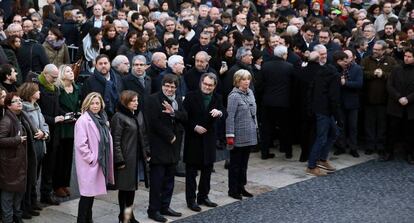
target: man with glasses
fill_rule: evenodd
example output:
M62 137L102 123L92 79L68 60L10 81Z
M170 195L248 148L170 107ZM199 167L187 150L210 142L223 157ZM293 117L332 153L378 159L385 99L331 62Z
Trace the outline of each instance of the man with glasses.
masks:
M325 46L327 50L327 62L331 64L333 64L333 53L341 50L341 47L337 44L332 41L332 34L329 28L324 27L324 28L321 29L319 33L319 39L316 41L310 44L309 49L313 51L313 47L319 44L321 44Z
M38 101L39 106L47 124L48 124L50 132L50 140L46 142L46 153L43 159L42 164L41 182L40 191L41 195L40 198L40 202L52 205L59 205L60 202L56 199L52 193L53 187L52 177L54 172L56 156L56 145L58 145L57 138L55 134L55 129L58 124L64 121L64 117L61 111L59 103L59 89L55 85L59 72L57 67L53 64L47 64L44 68L42 73L38 77L39 89L41 97Z
M132 58L132 67L131 71L123 80L124 90L131 90L137 92L139 96L139 109L143 109L145 105L146 98L150 95L151 91L151 78L146 74L146 70L148 66L147 62L145 57L141 55L138 55Z
M224 108L222 104L222 98L214 92L218 82L216 74L210 73L204 73L199 79L198 88L186 95L183 105L188 114L188 121L186 127L186 134L184 148L184 161L186 165L186 200L188 208L196 212L200 212L202 208L198 205L204 205L208 207L216 207L217 204L209 200L208 196L210 188L210 181L213 165L216 159L216 126L217 122L223 115ZM197 184L196 179L198 169L201 173L198 188L198 193L196 197Z
M366 147L365 154L372 154L375 150L380 153L384 152L384 147L386 135L386 108L388 96L386 86L387 81L392 70L397 64L396 60L392 57L385 54L385 49L388 47L386 42L382 40L375 41L373 48L373 52L371 56L362 59L361 66L363 67L365 91L363 94L365 96L363 100L365 104L364 109L364 122L366 142Z
M167 74L163 76L161 84L161 91L150 96L147 105L147 111L146 115L149 125L148 132L151 156L150 163L150 189L149 206L147 211L148 217L158 222L166 222L167 220L163 215L178 217L182 216L182 214L171 209L170 206L174 188L174 177L177 164L180 158L180 151L182 139L184 131L183 125L187 120L187 112L183 109L182 100L176 93L177 87L179 87L179 76L171 74Z
M251 28L247 27L247 15L243 14L244 13L239 13L235 18L236 22L235 20L236 24L227 32L230 32L234 30L238 30L239 32L243 34L243 36L253 36L253 34L250 29Z
M367 56L370 55L372 55L373 51L373 47L376 41L377 41L375 29L373 24L367 24L363 29L363 34L364 38L368 40L368 47L366 52Z

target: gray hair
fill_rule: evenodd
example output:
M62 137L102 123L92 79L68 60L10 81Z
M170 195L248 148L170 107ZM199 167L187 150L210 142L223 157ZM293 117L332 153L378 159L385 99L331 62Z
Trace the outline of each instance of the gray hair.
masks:
M124 55L117 55L112 61L111 66L115 68L119 68L117 67L125 61L128 61L128 58Z
M176 24L176 20L175 19L171 17L167 17L163 22L163 26L165 26L168 21L171 21L175 23L173 24Z
M198 9L205 8L209 10L210 10L210 7L206 4L202 4L198 7L200 8Z
M207 52L203 51L198 51L200 52L196 53L195 57L199 56L203 56L208 62L211 58Z
M173 55L169 57L168 60L167 65L168 63L168 67L172 68L174 65L180 62L183 62L183 57L179 55Z
M246 55L249 55L247 54L252 52L251 51L250 49L246 49L245 47L240 47L237 51L236 56L236 60L242 60L240 59Z
M382 46L382 50L386 49L388 46L388 44L383 40L377 40L375 43L375 44L380 45Z
M375 32L375 28L374 24L368 24L366 25L365 25L364 29L365 31L368 27L369 28L373 31Z
M37 12L36 12L32 14L31 14L30 18L33 18L34 17L40 20L42 20L42 16Z
M54 71L58 70L57 66L53 64L48 64L44 67L43 72L43 73L48 74Z
M279 45L275 47L274 50L274 55L281 58L283 57L283 55L287 54L288 51L286 46L280 45Z
M288 36L293 36L297 34L299 31L299 30L296 26L292 25L289 25L286 29L286 34L290 35Z
M308 59L310 62L319 62L319 53L317 51L313 51L311 52L310 53Z
M319 52L321 50L327 50L327 49L323 44L319 44L313 47L313 51L315 51Z
M132 60L132 64L133 64L138 60L144 63L145 64L147 64L147 60L146 60L145 56L141 55L137 55L135 56L134 56Z
M214 80L214 84L217 85L218 81L217 79L217 75L211 72L206 73L202 74L202 76L200 78L200 85L201 85L203 80L207 77Z
M129 25L127 21L123 19L121 20L120 21L120 22L123 28L124 27L128 27L129 29Z
M159 60L163 54L166 58L166 56L165 53L161 52L154 52L151 59L152 62L155 61Z

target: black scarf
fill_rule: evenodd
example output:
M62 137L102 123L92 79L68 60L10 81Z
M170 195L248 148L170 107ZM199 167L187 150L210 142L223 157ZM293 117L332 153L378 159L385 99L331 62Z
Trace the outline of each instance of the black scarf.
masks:
M102 111L97 114L95 114L88 110L88 113L94 122L99 131L100 134L100 138L98 150L98 162L102 169L103 173L104 174L106 183L107 183L108 173L108 167L110 155L110 134L109 127L107 124L107 117L106 112Z

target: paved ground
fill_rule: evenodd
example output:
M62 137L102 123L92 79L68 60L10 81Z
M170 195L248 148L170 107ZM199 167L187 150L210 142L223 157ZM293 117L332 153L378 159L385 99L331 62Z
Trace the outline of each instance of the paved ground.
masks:
M298 148L294 148L294 158L290 161L284 161L283 154L276 152L276 158L268 160L260 160L260 153L252 153L249 161L248 178L248 182L246 189L256 195L271 191L299 182L313 178L305 173L306 164L297 161L300 152ZM44 208L39 217L36 217L31 220L25 220L25 222L34 223L64 222L65 223L76 222L77 210L79 198L63 202L60 206L51 206ZM93 209L93 218L95 223L116 223L119 210L117 202L117 191L109 191L108 195L96 197ZM215 164L215 168L216 172L212 174L211 185L210 199L221 206L238 201L227 196L227 170L224 169L224 161ZM183 213L183 217L179 218L169 218L170 221L181 219L196 214L196 213L188 209L185 202L185 179L176 177L176 181L172 203L172 208ZM148 190L141 184L135 198L134 214L139 222L155 222L147 218L146 212L149 197ZM354 158L347 154L339 156L331 156L331 161L339 170L348 167L371 160L376 158L376 155L367 156L360 152L361 158ZM205 206L202 211L209 210ZM74 188L72 190L76 191L78 189Z

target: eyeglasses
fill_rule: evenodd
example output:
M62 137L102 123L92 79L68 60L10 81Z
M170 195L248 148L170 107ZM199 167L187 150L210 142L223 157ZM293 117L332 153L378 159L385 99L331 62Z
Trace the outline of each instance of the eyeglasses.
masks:
M203 82L202 83L202 84L208 87L213 87L216 85L214 84L210 84Z
M21 99L14 99L16 100L11 100L11 103L21 103L24 101Z
M145 64L132 64L135 66L145 66Z

